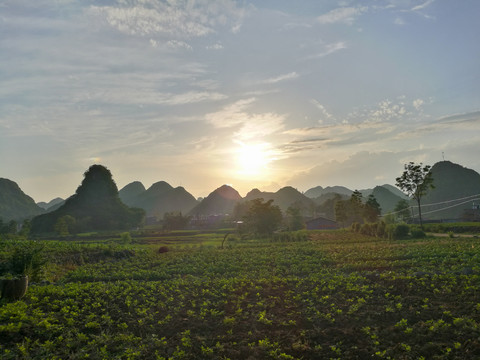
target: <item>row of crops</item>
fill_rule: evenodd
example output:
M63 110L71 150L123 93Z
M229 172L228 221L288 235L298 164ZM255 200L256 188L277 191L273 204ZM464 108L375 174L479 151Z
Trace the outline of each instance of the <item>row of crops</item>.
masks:
M56 265L62 275L53 283L32 285L23 299L0 306L0 359L327 359L480 359L480 244L476 238L430 238L418 240L388 241L342 231L332 232L312 232L309 240L297 242L232 242L223 250L217 246L197 247L169 247L169 251L160 253L141 245L134 246L128 256L115 256L115 250L111 256L96 257L86 261L69 263L68 272Z

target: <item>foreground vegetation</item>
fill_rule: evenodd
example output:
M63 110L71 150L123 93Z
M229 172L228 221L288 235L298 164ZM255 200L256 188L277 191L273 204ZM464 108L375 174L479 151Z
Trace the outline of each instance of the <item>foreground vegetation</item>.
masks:
M0 358L5 359L193 359L361 359L365 358L392 359L480 359L480 244L476 238L431 238L399 240L386 240L341 230L330 232L302 232L269 240L246 241L231 235L221 250L222 234L173 234L169 237L143 237L130 239L126 236L94 242L43 241L41 247L47 263L22 300L0 304ZM4 265L19 244L12 240L1 242L0 259Z

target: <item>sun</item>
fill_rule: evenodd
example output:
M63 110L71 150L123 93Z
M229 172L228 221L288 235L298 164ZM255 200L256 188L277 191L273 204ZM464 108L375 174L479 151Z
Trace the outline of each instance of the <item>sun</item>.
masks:
M265 174L268 169L268 165L274 160L273 154L270 145L267 143L262 143L248 144L239 142L240 147L236 150L236 158L238 171L241 175L248 176L260 176Z

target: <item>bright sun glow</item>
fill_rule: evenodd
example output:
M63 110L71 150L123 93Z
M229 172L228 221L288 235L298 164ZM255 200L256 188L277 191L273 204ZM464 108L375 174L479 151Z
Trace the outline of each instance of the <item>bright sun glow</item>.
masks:
M272 152L269 144L265 143L251 144L247 144L239 142L240 146L237 151L237 160L238 172L243 175L248 176L260 176L264 174L267 169L268 164L274 160Z

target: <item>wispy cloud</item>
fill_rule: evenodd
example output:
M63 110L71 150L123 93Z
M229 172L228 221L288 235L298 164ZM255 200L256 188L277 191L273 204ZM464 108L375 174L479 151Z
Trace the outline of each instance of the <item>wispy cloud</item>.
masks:
M343 7L334 9L325 14L321 15L317 17L317 21L322 24L344 23L348 25L352 25L358 16L364 13L368 10L368 6L360 6L358 7Z
M323 50L320 52L310 56L306 57L306 60L316 59L317 58L321 58L330 55L339 51L347 48L347 46L346 42L342 41L337 41L339 42L332 43L325 45Z
M333 116L333 115L328 112L324 105L321 104L321 103L314 99L311 99L310 102L312 104L320 111L322 117L318 120L321 125L325 120L331 120L336 121L336 120Z
M415 6L410 9L413 11L417 11L422 10L426 8L432 4L435 0L428 0L423 3Z
M283 81L295 79L299 77L299 74L296 72L291 72L289 73L280 75L276 77L270 78L263 81L262 82L262 83L267 84L275 84Z

